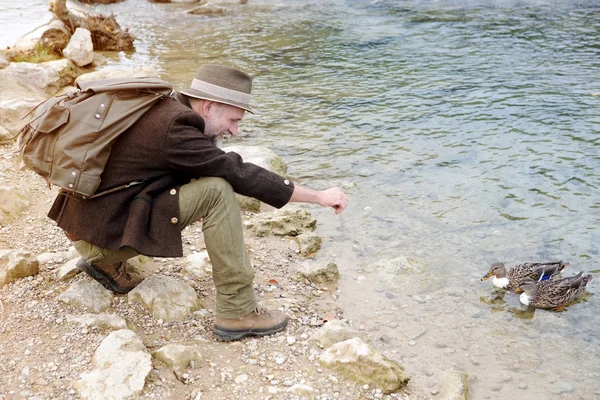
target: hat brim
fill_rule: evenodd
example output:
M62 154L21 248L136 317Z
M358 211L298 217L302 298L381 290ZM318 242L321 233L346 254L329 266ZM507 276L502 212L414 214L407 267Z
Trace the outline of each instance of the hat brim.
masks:
M200 91L191 88L189 89L185 89L180 91L180 93L193 98L208 100L217 102L237 107L245 110L254 115L254 113L249 104L234 101L230 99L227 99L216 96Z

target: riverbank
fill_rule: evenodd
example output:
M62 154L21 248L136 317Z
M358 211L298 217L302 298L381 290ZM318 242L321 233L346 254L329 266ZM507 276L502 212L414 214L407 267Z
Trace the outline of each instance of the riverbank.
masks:
M306 262L294 240L272 236L258 236L246 230L247 248L256 271L255 288L257 297L267 306L284 308L290 317L290 324L284 332L264 338L250 338L237 342L226 343L218 341L211 332L214 316L214 289L210 275L200 279L190 279L183 271L186 257L174 259L149 259L140 267L145 276L166 276L185 281L193 287L203 306L181 322L168 322L155 318L145 309L124 295L114 297L105 313L124 318L128 328L136 333L150 352L172 343L197 346L202 358L176 374L171 367L156 359L152 359L152 369L138 399L249 399L282 398L349 399L375 398L394 399L426 399L409 387L406 391L384 395L381 390L353 382L319 365L318 356L324 351L309 340L325 321L345 318L336 301L336 284L317 285L299 277L298 272ZM64 235L45 215L56 193L54 189L45 188L41 179L29 171L18 168L18 159L9 147L2 147L0 154L0 176L3 187L17 191L30 203L19 216L0 228L0 249L24 250L38 256L43 261L37 274L10 283L0 288L0 359L5 360L0 366L0 399L78 399L79 395L73 384L93 368L95 351L115 327L108 324L82 322L81 317L90 313L85 307L60 301L60 296L79 282L93 282L87 275L72 272L67 277L60 271L76 255ZM202 251L204 246L199 222L183 230L185 256Z

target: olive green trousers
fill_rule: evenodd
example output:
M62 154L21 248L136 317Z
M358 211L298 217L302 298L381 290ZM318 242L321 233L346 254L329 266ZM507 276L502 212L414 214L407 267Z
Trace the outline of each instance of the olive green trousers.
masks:
M253 289L254 271L247 253L244 240L241 213L235 194L230 184L222 178L207 177L198 179L185 185L181 186L179 195L180 225L182 229L203 218L202 228L205 244L213 268L213 279L216 289L216 314L218 318L238 318L251 312L257 307ZM87 263L119 263L139 255L133 248L127 247L117 250L105 249L83 241L75 241L73 245Z

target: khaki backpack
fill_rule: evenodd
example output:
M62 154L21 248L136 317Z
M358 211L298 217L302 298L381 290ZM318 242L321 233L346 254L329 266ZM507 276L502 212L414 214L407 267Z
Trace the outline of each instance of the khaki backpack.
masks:
M70 194L86 199L95 197L127 187L140 182L135 182L99 193L95 193L101 181L101 176L110 155L112 146L120 134L124 132L161 98L174 97L174 91L170 84L157 78L118 78L77 83L77 89L66 94L48 99L34 109L32 118L22 129L19 134L20 152L26 166L44 178L50 184L58 186Z

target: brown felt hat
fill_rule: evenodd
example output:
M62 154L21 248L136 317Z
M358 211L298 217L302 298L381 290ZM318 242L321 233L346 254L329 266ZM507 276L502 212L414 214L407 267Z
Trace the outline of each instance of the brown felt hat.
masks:
M200 67L191 84L189 89L181 90L181 93L190 97L214 101L230 105L241 108L253 114L250 103L251 99L252 78L244 72L225 66L207 64Z

